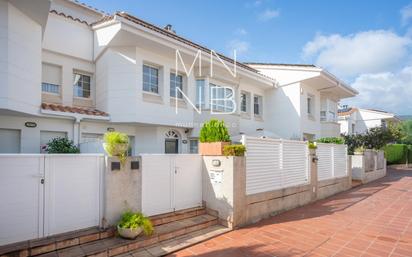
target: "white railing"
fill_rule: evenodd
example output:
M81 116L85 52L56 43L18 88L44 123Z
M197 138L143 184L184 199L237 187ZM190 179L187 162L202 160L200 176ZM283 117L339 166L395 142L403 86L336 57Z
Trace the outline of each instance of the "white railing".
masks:
M309 154L306 142L289 140L260 138L243 136L242 141L246 148L246 191L248 195L258 193L270 191L308 183L309 181Z
M316 154L318 158L318 180L323 180L347 176L347 146L345 145L333 144L317 143L317 147Z

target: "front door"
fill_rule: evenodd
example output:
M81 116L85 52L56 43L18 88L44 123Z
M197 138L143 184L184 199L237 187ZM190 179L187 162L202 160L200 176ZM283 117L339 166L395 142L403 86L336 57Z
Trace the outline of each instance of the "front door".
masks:
M178 139L172 139L169 138L165 139L165 153L168 154L177 154L178 152Z

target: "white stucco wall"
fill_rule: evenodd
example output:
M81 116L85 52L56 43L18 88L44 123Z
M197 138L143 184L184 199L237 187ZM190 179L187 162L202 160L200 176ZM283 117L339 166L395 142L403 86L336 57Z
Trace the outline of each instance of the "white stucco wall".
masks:
M0 56L0 74L2 81L0 88L0 108L14 110L27 113L34 114L38 113L41 100L41 90L40 86L41 78L41 50L42 30L41 25L38 24L12 5L3 0L0 3L1 16L0 29L0 46L2 54Z
M38 117L25 117L0 115L0 128L5 129L12 129L20 131L20 149L21 153L40 153L40 131L60 132L64 132L69 139L73 139L73 120L69 119L48 118ZM29 128L25 126L25 122L34 122L38 125L34 128Z
M71 20L50 12L45 31L43 43L43 48L60 53L86 60L91 61L93 60L93 31L86 24Z

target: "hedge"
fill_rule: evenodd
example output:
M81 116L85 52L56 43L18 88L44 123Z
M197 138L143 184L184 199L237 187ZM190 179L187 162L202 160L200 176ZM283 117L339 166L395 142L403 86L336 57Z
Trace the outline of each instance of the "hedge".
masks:
M344 138L340 137L323 137L325 138L321 138L317 140L316 141L316 142L323 143L327 143L340 144L344 144L345 142Z
M412 145L409 145L407 146L408 150L408 163L412 163Z
M389 144L384 147L385 157L387 159L387 163L390 164L406 164L408 159L408 146L404 144Z

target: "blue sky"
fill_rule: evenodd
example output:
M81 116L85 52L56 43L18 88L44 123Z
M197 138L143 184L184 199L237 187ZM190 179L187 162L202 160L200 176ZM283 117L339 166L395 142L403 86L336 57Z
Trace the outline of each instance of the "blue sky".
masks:
M323 0L301 1L292 0L276 1L262 0L240 1L231 0L211 1L182 0L176 1L156 0L144 1L120 0L116 1L102 0L83 0L83 2L110 13L117 11L126 11L140 18L160 26L171 23L178 34L222 53L232 56L233 49L237 49L239 60L245 61L285 63L312 63L327 69L360 91L360 96L342 102L366 108L382 109L400 114L412 114L412 66L411 62L412 26L412 1L371 1L339 0L329 1Z

